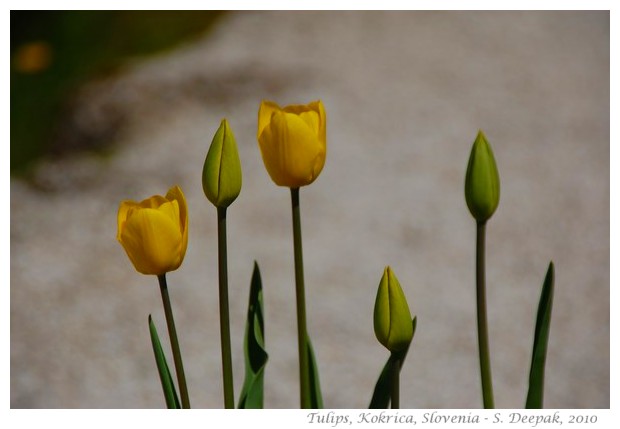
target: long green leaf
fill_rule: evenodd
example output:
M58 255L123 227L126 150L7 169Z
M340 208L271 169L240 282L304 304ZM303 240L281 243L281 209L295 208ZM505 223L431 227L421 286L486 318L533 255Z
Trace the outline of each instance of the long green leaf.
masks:
M554 290L554 266L552 261L549 266L543 285L538 308L533 347L531 365L529 379L529 387L526 402L526 409L539 409L543 407L545 365L553 300Z
M377 381L369 407L369 409L385 409L389 408L391 395L390 375L392 366L399 359L401 363L401 370L411 343L402 351L391 354L382 371ZM417 317L414 317L412 321L414 336L417 322Z
M177 409L181 408L172 377L169 370L166 360L158 335L156 328L152 320L151 314L148 319L151 340L158 370L167 407L170 409Z
M265 367L268 359L268 355L265 349L264 338L264 322L263 311L262 282L258 264L255 261L251 283L244 341L245 369L245 377L243 386L239 397L238 408L243 409L256 408L260 409L263 408L263 396L264 374Z
M309 381L310 379L309 387L310 391L308 397L310 401L310 408L315 409L320 409L324 408L321 390L319 372L312 344L308 335L306 336L307 342L309 373Z

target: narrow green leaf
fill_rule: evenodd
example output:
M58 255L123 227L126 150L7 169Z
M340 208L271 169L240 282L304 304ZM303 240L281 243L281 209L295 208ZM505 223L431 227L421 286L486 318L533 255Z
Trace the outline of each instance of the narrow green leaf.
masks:
M315 409L323 409L323 402L320 384L320 380L318 368L312 344L308 335L306 336L307 342L309 373L309 377L310 381L309 386L310 391L308 397L310 401L310 408Z
M149 316L148 321L152 345L158 370L167 407L170 409L177 409L181 408L177 394L174 386L174 382L170 373L167 363L158 335L156 328L152 320L151 314Z
M543 285L538 308L533 347L529 381L529 387L526 402L526 409L539 409L543 407L544 385L545 365L553 300L554 290L554 266L552 261L549 266Z
M264 371L268 359L268 355L265 349L264 338L264 324L263 309L262 282L258 264L255 261L251 283L244 341L245 369L245 377L243 386L239 397L238 408L243 409L257 408L259 409L263 408L263 399Z
M412 335L412 339L408 345L402 350L391 354L382 371L377 381L369 407L369 409L389 409L391 393L390 375L392 366L396 360L400 360L402 369L403 364L412 341L414 340ZM417 317L414 317L412 321L413 331L413 335L415 335L417 321Z

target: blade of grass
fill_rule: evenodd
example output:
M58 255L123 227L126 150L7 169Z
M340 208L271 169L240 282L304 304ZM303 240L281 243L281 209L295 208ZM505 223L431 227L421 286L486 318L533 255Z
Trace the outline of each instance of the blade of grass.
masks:
M239 397L238 408L243 409L263 409L263 385L264 373L268 357L265 347L262 287L262 282L258 264L255 261L251 283L244 342L245 368L245 377L243 386Z
M405 348L405 349L397 353L392 353L385 365L378 379L369 405L369 409L385 409L389 408L391 395L391 382L390 375L392 372L392 367L395 362L400 362L400 367L402 367L411 343ZM417 322L417 317L414 317L412 321L414 336Z
M306 336L307 342L309 383L309 391L307 396L310 402L309 408L314 409L320 409L324 408L321 390L318 368L312 344L308 335Z
M149 316L148 321L151 340L158 370L166 403L167 407L170 409L180 409L180 403L175 389L174 382L170 373L169 369L158 335L156 328L152 320L151 314Z
M538 308L533 347L531 365L529 379L529 387L526 402L526 409L539 409L543 407L545 366L547 349L554 291L554 266L552 261L549 266L543 285Z

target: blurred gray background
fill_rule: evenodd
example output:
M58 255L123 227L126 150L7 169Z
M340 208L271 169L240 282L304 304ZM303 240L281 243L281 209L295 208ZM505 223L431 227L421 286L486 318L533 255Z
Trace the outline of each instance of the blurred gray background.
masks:
M269 99L284 105L322 99L328 118L328 152L325 167L317 182L301 190L302 218L309 329L318 359L325 405L330 408L367 408L377 376L389 354L374 338L372 315L376 289L386 264L393 268L418 319L418 329L402 373L402 408L478 408L482 406L477 355L474 273L475 226L463 197L464 176L471 144L481 128L495 151L502 187L500 207L487 226L487 278L491 355L497 408L520 408L524 405L537 303L549 260L556 266L556 291L548 350L545 407L554 408L609 408L610 183L609 178L609 12L531 12L253 12L224 14L209 35L164 54L126 63L121 72L82 87L69 127L105 129L121 117L123 126L110 136L107 156L85 152L41 160L28 178L11 178L11 408L152 408L165 406L150 343L146 317L152 313L171 361L157 279L137 274L115 238L117 206L122 199L140 200L177 184L185 190L190 212L190 244L182 268L167 275L192 401L195 408L223 408L218 325L216 211L202 194L201 173L205 154L222 117L228 119L237 139L244 175L242 194L228 211L230 296L236 397L243 381L242 339L253 260L258 261L263 276L268 360L265 383L266 408L298 407L296 324L289 189L275 187L264 169L255 137L259 101Z

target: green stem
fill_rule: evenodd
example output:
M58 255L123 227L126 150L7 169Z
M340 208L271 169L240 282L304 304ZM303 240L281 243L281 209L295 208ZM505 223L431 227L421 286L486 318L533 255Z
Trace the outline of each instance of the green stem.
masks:
M231 349L228 290L227 260L226 221L226 208L221 208L217 207L218 219L218 257L219 279L219 297L220 319L221 348L223 375L224 401L226 409L234 409L234 403L233 377Z
M391 409L400 409L399 398L400 389L399 386L399 377L401 362L401 358L396 358L393 362L391 370Z
M185 408L190 408L190 404L186 381L179 344L176 331L167 285L166 274L158 275L158 277L163 305L170 339L180 392L182 407Z
M294 252L295 268L296 296L298 339L298 346L300 377L300 404L301 408L311 408L309 392L310 391L307 341L306 314L305 307L305 295L303 265L302 241L301 230L300 210L299 195L299 188L291 188L292 211L293 225Z
M490 363L487 320L486 303L485 268L485 236L486 222L477 222L476 261L476 281L477 303L477 324L478 332L479 354L484 409L490 409L494 408L491 368Z

